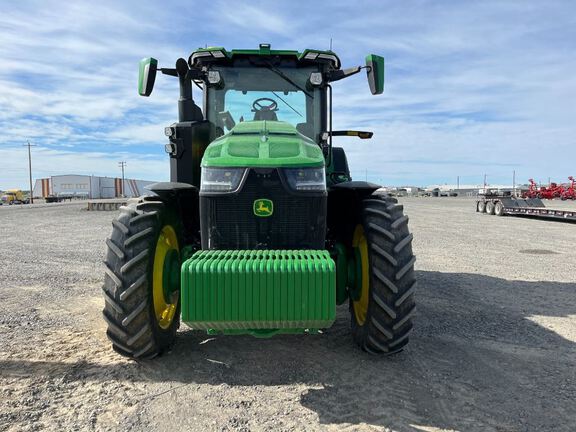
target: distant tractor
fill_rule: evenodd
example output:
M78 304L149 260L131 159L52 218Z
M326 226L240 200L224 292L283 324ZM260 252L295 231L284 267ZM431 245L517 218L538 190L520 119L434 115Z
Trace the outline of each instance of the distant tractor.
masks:
M415 280L414 261L407 217L395 199L376 192L380 185L352 180L343 148L333 147L333 136L372 137L372 132L332 130L332 83L366 69L371 94L382 94L384 82L384 58L368 54L365 67L341 69L340 60L332 51L306 49L302 52L274 50L262 43L258 49L230 50L215 47L195 50L187 60L178 59L174 68L159 68L153 57L140 61L139 92L143 97L151 95L157 71L178 78L180 91L178 103L179 121L165 128L169 143L164 147L170 158L170 181L149 187L153 194L130 200L114 221L111 237L107 241L104 317L108 325L107 333L116 352L135 358L150 358L165 352L173 343L181 320L193 329L205 330L210 334L250 334L261 338L284 333L315 333L334 324L336 306L349 301L352 337L363 350L373 353L394 353L406 346L413 325ZM203 90L202 109L192 100L193 85Z

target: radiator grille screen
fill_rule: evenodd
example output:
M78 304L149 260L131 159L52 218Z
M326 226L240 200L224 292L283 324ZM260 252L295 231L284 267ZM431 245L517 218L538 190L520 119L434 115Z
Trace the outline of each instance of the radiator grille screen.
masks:
M326 195L295 194L285 188L277 170L262 171L251 169L241 190L233 194L201 196L200 203L202 242L202 249L324 249L326 225ZM267 199L273 201L273 214L268 217L259 217L254 214L254 202L260 199Z

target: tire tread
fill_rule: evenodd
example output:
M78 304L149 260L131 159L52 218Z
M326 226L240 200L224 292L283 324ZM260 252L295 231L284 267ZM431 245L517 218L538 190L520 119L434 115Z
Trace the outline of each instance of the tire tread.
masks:
M402 206L395 199L382 195L374 194L363 201L359 214L367 236L370 267L370 289L367 315L363 325L357 323L353 306L350 304L353 338L364 351L377 354L390 354L401 351L407 345L413 326L412 322L415 312L414 296L416 284L414 269L415 259L412 250L413 237L408 228L408 216L404 215Z
M105 302L104 303L103 317L108 326L107 335L115 351L125 356L137 359L152 358L168 350L173 343L179 323L178 312L171 327L165 331L158 328L151 300L151 260L154 254L156 240L161 224L162 218L166 216L167 208L159 199L145 201L140 198L130 200L126 206L122 206L117 217L112 223L112 235L106 242L107 250L105 262L105 275L103 289Z

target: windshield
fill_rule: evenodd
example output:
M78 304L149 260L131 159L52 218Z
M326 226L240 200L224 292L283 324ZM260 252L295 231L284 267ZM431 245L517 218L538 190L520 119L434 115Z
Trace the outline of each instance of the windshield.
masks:
M265 120L273 121L275 120L287 122L296 127L299 132L317 141L322 128L321 121L321 93L319 89L307 86L310 74L319 70L312 67L303 68L271 67L214 67L210 70L216 70L220 72L224 85L221 89L209 87L207 93L207 119L224 133L228 131L238 122Z

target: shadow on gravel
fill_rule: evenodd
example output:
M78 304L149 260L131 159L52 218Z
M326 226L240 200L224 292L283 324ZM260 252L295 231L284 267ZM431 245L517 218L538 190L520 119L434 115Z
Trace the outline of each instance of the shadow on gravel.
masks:
M94 363L65 363L0 360L0 375L14 376L67 374L68 379L89 380L132 379L148 382L171 382L169 391L176 391L185 402L187 384L200 383L235 386L277 386L302 383L310 388L301 395L300 404L318 414L321 424L365 424L383 426L403 431L423 430L427 427L462 430L569 430L576 422L574 403L576 396L576 343L530 320L531 316L562 317L576 314L576 285L569 283L511 281L474 274L419 272L418 311L413 336L407 350L392 357L377 357L365 354L354 346L350 336L347 307L340 307L336 324L322 336L281 336L265 340L241 336L208 337L198 332L182 331L172 352L154 361L102 366L95 357ZM160 397L164 392L146 398Z

